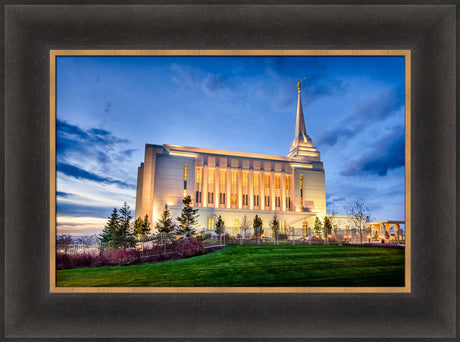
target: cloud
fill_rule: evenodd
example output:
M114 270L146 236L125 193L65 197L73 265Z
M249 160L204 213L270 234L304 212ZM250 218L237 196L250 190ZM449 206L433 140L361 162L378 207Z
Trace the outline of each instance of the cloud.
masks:
M92 172L87 171L76 166L61 162L57 162L57 171L62 173L68 176L78 179L83 179L87 180L101 183L106 184L114 184L122 188L127 188L134 189L136 185L126 183L122 181L113 179L108 177L104 177L96 174Z
M197 87L199 82L196 74L193 70L192 68L181 65L176 63L172 63L170 69L171 70L173 74L172 76L172 80L180 85L184 85L189 88L194 89Z
M96 221L102 219L106 219L110 214L114 207L106 206L101 206L89 205L77 203L69 203L61 201L58 199L56 203L56 207L59 217L57 218L58 224L77 224L81 223L79 219L76 219L76 217L93 217ZM72 218L65 220L61 216L68 216Z
M56 196L62 198L69 198L73 196L74 196L74 194L60 191L56 191Z
M64 155L70 151L80 151L85 154L92 151L103 152L96 149L103 148L106 150L118 144L129 144L129 139L121 139L116 137L110 132L106 130L98 128L83 129L76 125L73 125L63 120L58 119L56 123L57 138L56 149L58 155Z
M318 143L319 146L324 145L322 146L327 145L332 146L336 145L338 141L342 141L354 136L355 132L350 129L346 128L338 127L336 127L328 131L320 133L317 139Z
M367 124L383 120L393 113L399 110L404 104L404 85L399 85L394 87L371 94L369 94L358 103L351 114L344 118L343 123L347 124L351 124L356 127L359 128Z
M318 145L324 145L335 146L336 144L363 132L368 125L375 123L380 122L386 119L392 114L400 110L404 105L404 87L401 85L395 87L367 95L356 105L351 114L342 119L337 126L327 131L323 132L318 135Z
M398 126L390 132L386 134L374 144L373 144L371 152L365 154L354 160L349 161L340 172L341 175L348 176L360 176L366 174L382 176L387 175L388 171L402 167L405 165L405 145L404 126Z
M204 80L203 85L204 89L207 93L211 93L227 89L232 90L234 85L230 82L231 81L221 74L208 74L207 78Z

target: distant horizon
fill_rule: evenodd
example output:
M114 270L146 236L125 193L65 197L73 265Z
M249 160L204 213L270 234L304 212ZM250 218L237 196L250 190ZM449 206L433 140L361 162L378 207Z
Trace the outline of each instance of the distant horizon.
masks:
M57 173L57 234L68 233L75 235L91 235L102 230L111 211L127 202L134 217L137 168L143 160L144 144L171 144L279 156L286 156L294 134L297 99L296 81L308 76L302 84L302 99L307 133L321 154L326 176L326 196L328 209L335 208L339 214L346 214L343 207L358 197L366 198L373 220L405 220L404 153L404 57L360 57L271 57L267 56L245 57L108 57L80 56L75 57L57 57L57 115L56 119Z

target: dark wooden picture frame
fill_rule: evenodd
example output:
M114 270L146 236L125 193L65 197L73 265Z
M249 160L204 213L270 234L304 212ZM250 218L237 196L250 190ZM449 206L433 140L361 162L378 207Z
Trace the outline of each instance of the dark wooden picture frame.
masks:
M120 6L118 1L112 5L4 5L5 90L4 155L4 276L2 284L4 302L3 339L43 339L58 338L109 339L222 338L255 338L283 340L289 338L454 338L456 333L456 248L454 219L456 215L455 168L455 5L275 5L136 5ZM336 293L225 293L163 294L105 293L50 293L49 286L49 129L49 50L66 49L365 49L410 49L412 62L411 155L411 292L396 294L362 293L358 294Z

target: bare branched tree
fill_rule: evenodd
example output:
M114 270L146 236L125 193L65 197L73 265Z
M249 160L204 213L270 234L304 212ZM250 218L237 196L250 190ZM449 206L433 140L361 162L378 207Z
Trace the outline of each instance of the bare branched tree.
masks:
M366 222L369 220L370 215L370 211L367 206L367 202L365 198L359 197L348 206L344 206L345 209L351 220L353 225L358 229L360 237L360 242L362 245L362 231L365 227Z

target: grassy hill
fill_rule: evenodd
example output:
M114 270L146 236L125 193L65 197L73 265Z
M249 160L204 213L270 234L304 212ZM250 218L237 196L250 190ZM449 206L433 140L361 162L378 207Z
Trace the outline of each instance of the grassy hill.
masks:
M187 259L154 264L113 267L57 270L57 286L85 287L104 286L126 287L139 286L172 286L176 287L203 286L327 286L404 286L404 248L394 248L349 246L297 245L263 246L247 245L232 245L216 252Z

